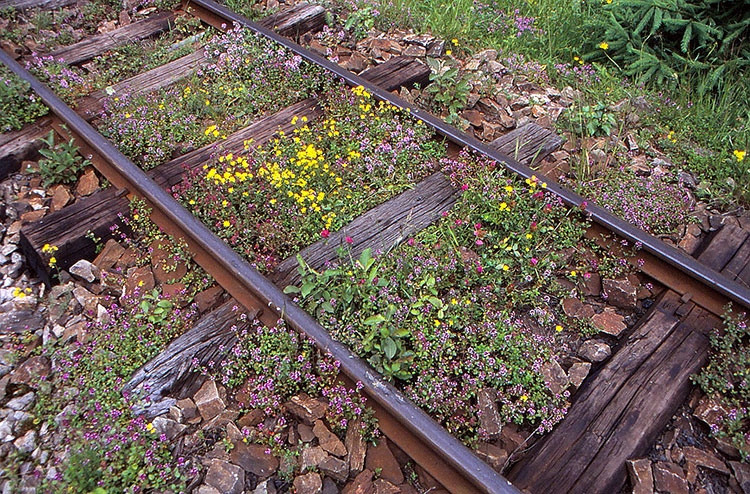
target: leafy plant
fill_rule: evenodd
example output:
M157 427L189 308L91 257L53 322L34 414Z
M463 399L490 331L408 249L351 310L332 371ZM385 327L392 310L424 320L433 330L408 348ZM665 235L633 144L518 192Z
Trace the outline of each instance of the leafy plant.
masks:
M449 123L454 123L458 121L458 112L466 106L470 89L468 77L460 75L458 66L440 59L427 58L427 63L431 70L430 79L431 83L425 88L425 92L429 97L434 108L439 111L445 109L449 113L445 120Z
M578 135L594 137L601 136L608 136L617 125L614 113L610 111L607 105L603 103L599 103L594 105L575 106L571 108L568 118L574 130Z
M55 183L69 183L75 181L79 172L85 167L90 165L90 161L86 160L78 153L79 149L75 144L74 139L55 144L55 138L54 131L50 131L49 135L42 140L47 147L39 150L40 154L45 157L39 161L39 171L43 178L43 182L45 186Z
M139 305L140 312L136 314L136 319L144 319L155 325L161 325L169 319L174 305L170 300L162 298L158 289L154 289L149 293L144 293L141 301Z
M732 79L750 67L750 1L704 0L621 0L606 6L608 16L597 32L597 48L588 54L589 58L603 59L607 56L624 70L625 75L636 77L645 82L654 82L658 84L675 83L681 78L698 75L702 77L697 87L699 94L720 89L726 80Z
M377 11L368 3L358 5L358 7L349 14L344 24L344 28L348 31L352 32L354 39L357 40L364 38L367 32L374 27Z
M4 66L0 66L0 132L7 132L20 129L26 124L34 121L48 112L47 107L33 94L28 83L19 78Z

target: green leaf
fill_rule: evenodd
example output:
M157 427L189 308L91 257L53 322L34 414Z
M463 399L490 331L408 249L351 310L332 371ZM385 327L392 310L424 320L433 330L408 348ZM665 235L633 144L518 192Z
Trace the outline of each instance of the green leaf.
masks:
M300 290L297 286L291 285L287 285L283 290L284 293L287 294L293 293L295 294L300 292Z
M303 297L307 297L312 291L315 287L315 283L306 283L301 287L300 292Z
M364 324L370 326L371 326L382 323L386 320L385 317L380 314L379 314L368 317L369 318L365 319Z
M383 340L382 345L386 356L390 361L395 355L397 350L397 346L393 339L388 337Z

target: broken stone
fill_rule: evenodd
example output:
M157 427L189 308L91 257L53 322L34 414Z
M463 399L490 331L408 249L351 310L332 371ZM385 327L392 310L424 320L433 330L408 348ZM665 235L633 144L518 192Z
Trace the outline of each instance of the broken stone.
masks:
M575 388L579 388L585 379L587 377L591 367L591 363L587 362L577 362L572 365L569 370L568 375L568 380Z
M483 61L493 61L497 60L498 54L497 50L491 49L487 49L482 51L475 54L473 58Z
M30 454L36 449L37 441L37 434L36 430L30 429L25 434L14 441L14 445L18 450L22 454Z
M572 317L573 319L586 320L591 319L596 313L591 305L585 304L576 298L567 298L562 301L563 311L568 317Z
M465 110L461 115L467 120L468 120L471 125L478 128L482 126L482 115L479 111L475 110Z
M373 472L369 470L364 470L356 476L354 480L347 484L343 489L342 494L374 494Z
M307 474L296 477L293 482L294 490L295 494L318 494L322 492L322 479L318 473L311 472Z
M48 377L51 371L51 365L49 359L43 356L35 356L29 358L20 365L15 371L11 373L10 382L14 384L23 384L35 387L37 382L42 379Z
M603 332L613 336L618 337L627 327L623 317L610 308L606 308L602 313L594 315L591 320L592 324L598 329Z
M608 303L624 309L635 308L637 299L637 291L635 286L628 280L618 280L604 279L602 282L602 288L604 293L606 293Z
M267 453L267 447L258 444L246 443L243 441L234 442L234 447L230 453L230 460L235 464L241 466L244 470L262 478L268 477L274 473L279 468L279 460L274 456Z
M541 372L542 376L545 382L556 396L560 394L567 388L568 383L567 375L557 361L553 360L542 365Z
M112 269L124 254L125 250L118 242L113 239L109 239L102 250L93 262L93 264L101 270L108 269Z
M341 457L347 454L346 446L339 440L337 436L330 431L321 420L316 420L313 427L314 434L318 437L320 446L329 453Z
M422 57L426 56L427 52L426 48L416 45L408 45L403 51L403 55L405 56Z
M223 494L240 494L244 492L245 474L242 468L222 460L212 460L205 477L204 482L208 485L215 488Z
M83 308L85 313L93 315L97 312L97 307L99 303L99 297L95 295L81 286L76 286L73 290L73 294L75 298L78 302Z
M349 472L349 468L346 461L340 459L333 456L327 456L319 464L318 466L323 473L340 482L344 482L348 478Z
M207 421L202 427L203 430L210 430L222 428L226 426L230 422L234 421L239 415L239 411L230 409L226 409L221 411L218 415Z
M729 470L725 463L723 462L715 456L707 452L691 446L687 446L683 448L684 457L688 462L692 462L699 466L717 471L725 474L729 474Z
M153 419L152 423L156 431L160 434L164 434L169 440L173 440L184 432L187 427L186 425L180 424L173 420L162 416L158 416Z
M651 460L645 459L631 460L627 460L626 462L632 487L633 487L632 494L653 494L654 483L651 465Z
M676 464L669 462L657 462L653 467L654 484L657 490L667 492L671 494L689 494L689 488L688 483L684 476L684 471Z
M123 299L131 299L136 293L144 294L142 293L150 292L155 286L155 282L153 274L149 266L142 266L135 269L127 278L123 291Z
M187 398L182 400L178 400L174 405L170 407L169 414L172 419L179 423L189 422L196 418L198 414L198 411L196 406L192 399Z
M36 397L33 392L29 392L21 396L11 399L5 406L10 409L16 411L20 411L27 410L34 402Z
M94 265L85 259L81 259L81 260L72 265L68 271L74 276L92 283L99 278L99 269Z
M611 356L611 350L610 346L603 342L595 340L587 340L580 346L578 353L584 359L594 363L600 362L605 360Z
M348 452L349 469L355 473L359 473L364 469L367 446L364 440L362 432L362 423L358 420L354 420L349 422L345 438L345 446ZM307 442L303 436L303 432L302 428L307 426L300 424L298 431L303 441Z
M301 441L304 443L312 442L315 437L311 427L305 424L300 423L297 427L297 431Z
M307 469L315 469L329 456L321 447L317 446L313 447L308 447L302 450L301 458L300 471L304 472Z
M481 443L476 450L477 455L490 465L494 469L499 472L503 469L508 457L508 453L503 449L491 443Z
M709 427L723 420L723 417L727 416L728 410L718 402L707 397L703 397L696 408L693 413L694 416L703 422Z
M64 207L71 201L72 197L67 188L63 185L59 185L54 187L52 191L52 196L50 206L50 212L54 212L60 210Z
M370 444L368 447L365 464L367 469L362 472L371 471L376 471L380 468L380 477L385 479L397 485L403 483L404 477L399 465L395 457L388 446L387 439L383 438L376 445Z
M502 429L503 421L500 416L497 405L497 390L486 388L479 391L477 395L477 412L481 428L491 437L494 437L501 433Z
M252 494L276 494L276 488L273 480L270 479L263 482L260 482L252 492Z
M738 483L744 494L750 494L750 465L743 463L735 461L730 461L729 463L732 469L734 476Z
M82 196L87 196L99 189L99 180L93 168L89 168L81 177L77 185L76 190L77 195Z
M290 413L309 425L313 425L314 422L320 419L324 416L328 405L303 393L291 398L284 406Z
M374 484L375 494L398 494L404 492L401 488L391 483L384 479L380 478L376 480L375 479Z
M239 428L252 427L262 422L264 418L264 414L261 410L257 409L253 409L241 417L238 421Z
M204 420L209 420L215 417L226 409L226 405L222 397L218 385L212 380L207 380L193 398L199 412Z

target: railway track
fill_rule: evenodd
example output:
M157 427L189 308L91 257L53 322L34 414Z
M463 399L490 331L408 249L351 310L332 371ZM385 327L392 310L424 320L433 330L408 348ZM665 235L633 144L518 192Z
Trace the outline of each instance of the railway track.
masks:
M145 172L90 125L101 115L108 93L165 88L204 65L202 50L89 95L73 109L5 53L0 53L2 62L28 83L55 115L0 141L14 152L53 127L63 138L71 137L113 186L24 228L22 236L27 257L49 283L49 270L40 253L45 244L60 246L59 264L62 269L93 253L85 234L105 235L120 213L128 211L128 195L144 198L153 209L153 219L164 231L186 240L197 262L244 307L255 311L257 319L270 326L282 317L289 326L313 339L318 347L338 360L347 379L362 383L384 434L451 492L517 492L516 486L532 492L614 492L625 482L624 460L645 450L687 395L690 377L705 361L708 349L705 333L717 324L727 302L750 308L748 236L739 231L721 230L697 260L630 225L594 204L584 209L593 224L586 235L605 249L618 250L621 239L640 246L641 271L667 288L612 359L589 378L577 395L568 417L508 473L513 485L457 440L343 344L336 342L316 320L285 296L280 290L299 281L296 256L288 256L266 278L165 191L179 184L188 170L200 168L220 147L211 142ZM390 93L399 87L427 80L428 71L415 61L403 57L356 76L288 39L321 25L325 12L319 7L303 6L255 24L210 0L196 0L183 6L185 11L220 31L235 23L278 44L313 65L395 107L400 108L458 148L470 150L498 162L523 179L546 183L546 190L574 209L585 203L581 197L534 172L529 165L561 144L553 134L538 128L527 127L487 145L459 131ZM390 249L429 226L454 204L459 193L441 173L436 173L363 214L323 240L304 248L300 254L316 269L337 258L337 246L347 244L356 258L368 249ZM280 130L292 134L297 119L315 120L321 113L317 102L311 97L264 117L226 137L221 151L242 150L250 138L258 145L276 138ZM62 50L77 63L91 58L100 39ZM164 13L139 25L139 36L156 36L172 14ZM185 376L167 372L161 390ZM131 382L134 389L151 378L145 370ZM221 329L201 340L208 346L222 337ZM176 345L181 353L183 359L197 349ZM117 43L118 36L108 36L103 51ZM161 357L150 368L162 369L169 358ZM667 397L658 403L652 402L655 391Z

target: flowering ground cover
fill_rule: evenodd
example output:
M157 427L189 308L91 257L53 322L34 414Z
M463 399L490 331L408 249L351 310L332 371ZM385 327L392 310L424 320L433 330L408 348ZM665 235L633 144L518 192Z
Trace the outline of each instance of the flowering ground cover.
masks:
M165 285L147 289L137 285L121 297L103 296L100 301L106 312L89 321L75 339L30 350L35 358L53 362L54 372L34 385L37 391L32 413L35 426L42 421L42 436L53 436L55 456L51 463L38 455L31 458L30 468L36 471L41 479L40 489L46 492L142 492L150 490L179 492L205 468L198 460L219 438L209 430L196 435L188 448L178 447L182 443L174 440L174 430L143 415L144 398L137 393L124 392L126 383L135 372L164 349L170 342L195 325L200 315L196 304L190 303L195 293L210 284L210 277L192 261L183 243L163 233L143 213L135 212L128 221L133 233L118 235L122 244L134 250L138 269L152 265L155 242L169 247L170 258L186 267L185 274L177 280L185 289L173 296L167 295ZM294 396L306 395L326 404L324 418L334 433L343 433L356 426L367 438L377 437L375 423L357 387L350 388L337 382L339 363L317 351L311 341L285 326L281 320L274 328L265 327L236 308L237 314L232 328L238 338L221 362L209 362L194 370L216 379L232 394L240 412L261 411L266 420L257 426L243 427L241 441L263 445L277 458L299 456L298 445L291 446L285 440L293 423L283 405ZM102 271L102 286L115 287L118 279L105 281L109 276L120 276L116 271ZM299 469L295 462L288 470L280 470L278 476L290 480ZM16 348L19 353L28 350L20 341ZM135 210L145 212L145 206L139 203Z
M553 392L543 378L542 369L555 359L556 336L570 325L558 310L559 291L554 282L557 275L575 280L582 278L575 258L565 254L566 250L581 247L585 225L581 217L545 191L546 185L533 178L524 183L509 177L498 163L463 153L455 160L444 160L444 171L463 192L460 200L440 222L411 239L395 251L377 256L366 250L359 260L350 260L344 252L340 262L317 273L302 262L303 280L299 287L287 288L332 334L370 362L377 369L398 382L408 396L443 423L451 432L471 442L488 434L480 427L476 403L478 393L488 391L498 403L503 421L534 426L539 433L548 430L566 414L568 391Z
M167 161L177 152L215 141L244 126L257 116L267 112L273 112L311 95L323 84L320 70L304 62L298 57L239 27L224 34L217 35L206 44L205 49L210 62L195 75L169 88L145 94L117 95L106 101L106 113L99 127L102 133L118 143L123 152L147 169Z
M16 76L4 66L0 68L0 131L4 133L20 129L26 124L32 122L37 118L46 114L48 109L35 95L31 90L29 85Z
M325 237L372 207L389 199L433 172L445 152L445 145L433 139L434 133L424 125L413 120L407 113L387 104L377 102L361 87L351 90L336 85L319 97L325 113L321 121L309 122L293 117L291 122L301 125L290 135L282 135L266 144L252 150L248 142L246 156L225 155L188 174L182 183L173 189L174 196L216 233L261 270L266 270L314 241Z

